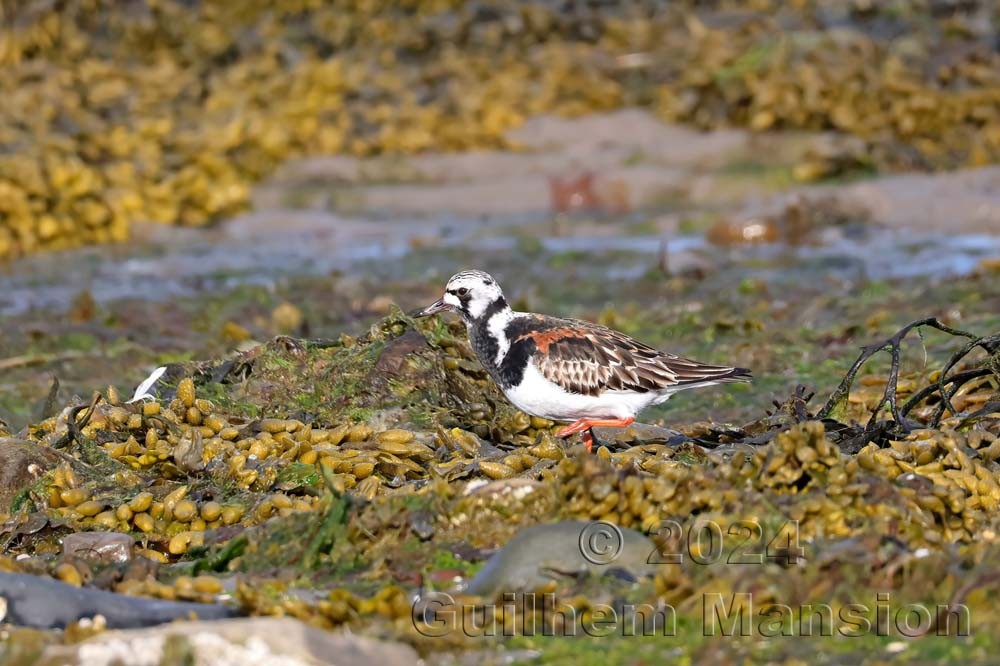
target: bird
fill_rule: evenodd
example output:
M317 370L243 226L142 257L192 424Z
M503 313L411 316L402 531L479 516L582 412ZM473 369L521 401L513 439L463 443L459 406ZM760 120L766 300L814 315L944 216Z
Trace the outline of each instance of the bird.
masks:
M467 270L454 274L447 282L443 296L427 307L412 312L413 317L424 317L450 311L458 314L466 326L470 343L482 365L510 402L524 413L558 422L571 422L555 433L562 439L580 432L587 450L592 452L595 441L593 427L628 427L642 410L667 400L678 391L723 383L752 381L751 371L745 368L706 364L655 349L623 333L596 323L512 310L498 282L488 273L478 270Z

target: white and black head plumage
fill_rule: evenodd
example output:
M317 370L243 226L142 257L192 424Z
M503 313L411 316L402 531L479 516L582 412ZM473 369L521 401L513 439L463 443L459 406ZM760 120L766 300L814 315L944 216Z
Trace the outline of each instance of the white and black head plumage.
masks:
M507 307L502 290L496 280L484 271L468 270L454 274L447 282L444 295L438 301L418 312L415 316L425 316L444 311L453 311L460 315L467 324L483 319L494 312Z
M706 364L657 350L622 333L590 322L512 311L495 279L480 270L459 272L449 280L442 298L415 314L424 316L450 310L458 313L466 324L472 345L483 365L512 401L526 412L556 420L570 420L607 413L617 418L634 414L646 406L661 402L678 390L721 383L750 381L750 372L743 368Z

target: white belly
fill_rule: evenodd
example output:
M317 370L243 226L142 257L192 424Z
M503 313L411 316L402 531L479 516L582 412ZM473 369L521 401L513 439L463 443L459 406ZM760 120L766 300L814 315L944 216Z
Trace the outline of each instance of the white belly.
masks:
M568 392L545 378L533 363L529 362L520 386L504 391L507 398L519 409L529 414L557 421L573 421L583 418L610 419L622 419L636 416L640 411L653 404L661 403L670 397L671 392L656 393L652 392L642 393L627 391L607 391L598 396L581 395Z

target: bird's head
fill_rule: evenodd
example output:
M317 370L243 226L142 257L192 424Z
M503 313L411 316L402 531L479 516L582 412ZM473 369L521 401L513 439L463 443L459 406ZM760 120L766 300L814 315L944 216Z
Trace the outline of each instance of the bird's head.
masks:
M458 273L449 279L443 296L429 306L414 313L417 318L445 311L453 311L459 314L466 323L471 323L494 311L507 307L501 288L493 277L482 271L469 270Z

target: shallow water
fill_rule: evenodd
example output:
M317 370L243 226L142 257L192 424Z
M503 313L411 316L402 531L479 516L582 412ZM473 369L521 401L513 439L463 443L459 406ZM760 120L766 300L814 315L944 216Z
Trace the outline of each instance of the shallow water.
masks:
M1000 236L916 232L868 227L822 229L810 245L785 243L728 247L713 246L701 235L611 235L613 227L601 225L596 233L554 235L551 220L538 216L531 220L520 218L469 219L446 217L384 220L341 217L330 213L294 211L287 213L249 214L211 231L154 229L147 237L127 246L88 248L25 258L6 267L0 314L13 315L32 309L65 308L81 290L87 289L98 303L121 299L159 300L246 285L269 287L288 277L358 272L370 277L412 278L401 260L426 248L462 252L463 265L474 265L477 257L520 252L526 235L538 240L531 248L550 257L575 253L574 267L589 276L624 280L637 279L662 262L673 272L706 267L732 272L734 279L751 278L778 284L795 282L818 272L842 280L961 276L971 273L985 258L1000 257ZM440 257L431 259L426 269L449 270Z

